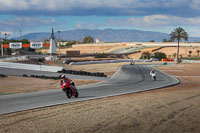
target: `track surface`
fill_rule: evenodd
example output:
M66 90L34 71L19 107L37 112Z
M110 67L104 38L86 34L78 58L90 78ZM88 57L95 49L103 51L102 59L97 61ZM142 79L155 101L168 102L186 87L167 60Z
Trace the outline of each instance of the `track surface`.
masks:
M178 84L180 82L179 81L171 76L157 70L157 81L153 81L150 76L149 74L152 68L150 65L125 65L120 68L111 79L109 79L100 83L91 85L78 87L78 89L80 96L79 98L74 98L68 99L62 91L63 90L52 90L36 92L23 94L16 94L10 95L0 96L0 114L10 113L13 112L31 109L42 107L55 105L67 103L71 102L80 101L98 98L117 95L135 92L138 92L166 87L172 85Z

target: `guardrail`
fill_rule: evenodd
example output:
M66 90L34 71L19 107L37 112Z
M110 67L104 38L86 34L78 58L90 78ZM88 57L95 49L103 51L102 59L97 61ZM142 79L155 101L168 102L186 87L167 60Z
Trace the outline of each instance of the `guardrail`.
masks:
M152 62L152 60L148 60L138 59L122 59L120 60L106 60L96 61L92 61L78 62L71 62L70 65L78 65L93 64L97 64L108 63L112 63L127 62Z
M60 71L64 68L60 67L53 66L41 65L25 64L21 63L16 63L4 62L0 62L0 67L9 68L22 69L29 70L42 71L55 72Z
M200 63L200 61L196 60L182 60L183 63Z

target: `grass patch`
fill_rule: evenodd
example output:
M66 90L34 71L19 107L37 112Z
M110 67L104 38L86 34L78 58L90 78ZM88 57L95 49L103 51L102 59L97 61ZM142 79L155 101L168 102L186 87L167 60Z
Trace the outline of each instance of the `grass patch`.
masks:
M186 60L200 60L200 57L184 57L181 59Z
M108 56L104 53L100 53L94 56L96 58L107 58Z
M13 94L15 93L4 93L0 92L0 96L4 95L8 95Z

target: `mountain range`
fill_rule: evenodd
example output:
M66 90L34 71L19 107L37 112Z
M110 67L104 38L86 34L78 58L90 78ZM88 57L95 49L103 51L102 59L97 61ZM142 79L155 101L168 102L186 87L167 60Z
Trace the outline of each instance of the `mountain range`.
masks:
M94 39L98 38L99 39L103 42L148 42L151 40L153 40L157 42L162 42L164 38L168 40L170 37L170 35L166 33L157 32L149 31L136 30L120 29L107 29L101 30L95 29L97 30L79 29L75 29L77 30L73 30L61 31L60 36L60 40L77 41L83 40L84 37L89 36L93 37ZM27 39L31 41L40 41L49 40L51 35L51 33L43 32L39 32L41 33L32 33L26 34L22 36L23 39ZM189 42L200 42L200 37L189 37ZM54 33L57 40L59 39L58 34L58 32L56 32ZM16 38L14 39L19 39L17 38Z

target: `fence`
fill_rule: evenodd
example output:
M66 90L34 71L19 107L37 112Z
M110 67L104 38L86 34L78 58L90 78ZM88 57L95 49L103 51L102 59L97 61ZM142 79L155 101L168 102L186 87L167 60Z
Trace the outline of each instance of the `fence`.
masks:
M0 67L9 68L22 69L29 70L42 71L55 72L60 71L64 68L60 67L53 66L41 65L25 64L21 63L16 63L4 62L0 62Z

